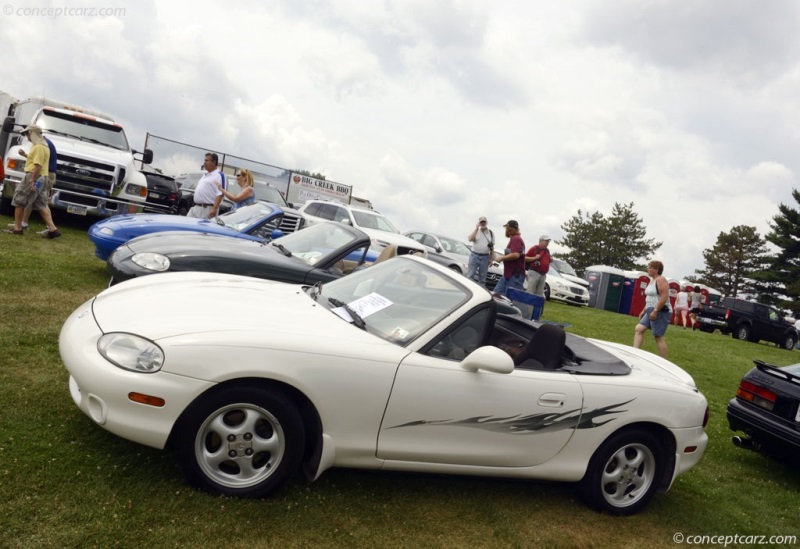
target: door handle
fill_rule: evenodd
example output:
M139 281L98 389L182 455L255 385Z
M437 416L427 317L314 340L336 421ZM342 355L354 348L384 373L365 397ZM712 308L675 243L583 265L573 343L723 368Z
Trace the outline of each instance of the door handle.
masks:
M545 393L539 397L538 401L538 405L548 407L564 407L566 400L566 395L559 393Z

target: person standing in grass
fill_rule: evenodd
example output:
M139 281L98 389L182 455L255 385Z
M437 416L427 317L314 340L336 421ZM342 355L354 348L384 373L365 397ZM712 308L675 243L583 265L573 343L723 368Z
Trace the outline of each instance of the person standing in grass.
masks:
M665 339L665 334L672 314L672 310L669 299L669 287L667 279L663 275L663 263L659 261L652 261L648 264L647 271L651 281L645 289L645 306L639 316L639 322L635 328L633 346L638 349L642 345L645 331L651 328L661 357L667 358L667 345Z
M43 236L51 239L59 237L61 233L53 222L51 213L43 194L48 184L50 151L43 137L41 127L34 125L29 125L21 132L33 145L26 156L23 179L16 185L12 203L15 208L13 228L7 232L20 236L24 234L22 226L25 209L29 206L33 209L39 211L47 226L47 231Z

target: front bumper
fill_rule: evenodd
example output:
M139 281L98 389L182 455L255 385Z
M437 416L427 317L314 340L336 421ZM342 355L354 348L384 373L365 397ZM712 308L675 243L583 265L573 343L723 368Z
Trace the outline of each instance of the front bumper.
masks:
M80 410L101 427L123 438L152 447L161 448L165 446L175 422L180 415L195 398L214 384L209 382L163 372L144 374L124 370L110 363L100 355L97 349L97 341L103 334L97 325L92 314L90 300L77 309L67 320L61 330L59 345L62 360L70 375L69 388L73 400ZM165 399L164 407L154 407L133 402L128 396L132 391Z

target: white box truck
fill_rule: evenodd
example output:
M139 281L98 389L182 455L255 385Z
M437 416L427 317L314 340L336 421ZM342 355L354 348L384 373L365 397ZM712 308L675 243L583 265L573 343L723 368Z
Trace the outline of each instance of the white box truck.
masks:
M107 115L96 111L41 97L18 100L0 91L0 116L6 115L0 133L0 143L6 175L0 200L0 210L9 213L15 185L23 179L25 160L19 149L28 151L31 145L19 132L28 125L35 124L42 128L44 134L55 146L58 158L57 179L50 198L51 208L64 210L71 214L102 216L140 212L147 196L147 181L134 164L134 154L141 154L143 165L152 162L152 151L146 149L142 153L132 150L123 128Z

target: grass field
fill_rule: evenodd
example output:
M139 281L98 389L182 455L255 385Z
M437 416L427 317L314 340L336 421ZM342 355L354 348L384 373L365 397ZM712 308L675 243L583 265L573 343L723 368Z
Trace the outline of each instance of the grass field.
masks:
M800 475L796 463L771 459L732 447L724 409L754 358L781 365L797 362L800 355L768 345L740 342L727 337L670 327L667 334L670 359L691 373L710 403L709 446L701 464L677 480L668 494L658 494L642 514L620 519L591 512L576 499L573 488L565 484L340 470L328 471L312 485L299 478L275 498L253 501L215 497L188 488L168 453L129 443L98 428L76 408L68 394L67 374L58 355L58 336L62 322L80 304L106 286L105 264L94 258L83 220L56 219L65 236L50 242L33 234L42 227L39 221L24 238L0 233L0 347L3 357L0 367L0 482L0 547L281 547L675 547L679 536L715 535L764 536L800 536ZM572 333L631 344L635 322L633 317L548 302L543 319L569 323ZM651 337L647 337L644 348L656 351ZM11 220L0 216L0 227Z

